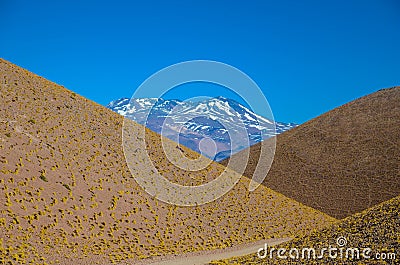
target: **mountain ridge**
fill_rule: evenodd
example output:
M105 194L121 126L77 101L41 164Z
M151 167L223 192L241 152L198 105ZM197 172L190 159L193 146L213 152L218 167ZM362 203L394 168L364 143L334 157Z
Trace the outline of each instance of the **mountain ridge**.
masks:
M148 98L123 98L110 102L106 107L126 117L146 126L150 129L171 139L183 145L216 161L222 160L237 152L266 139L293 128L299 125L292 123L285 123L272 121L253 112L248 108L234 100L219 96L218 97L210 98L199 101L183 101L176 99ZM216 150L209 146L205 146L203 151L200 145L200 141L204 138L210 138L215 141L216 146ZM242 140L247 137L248 143Z

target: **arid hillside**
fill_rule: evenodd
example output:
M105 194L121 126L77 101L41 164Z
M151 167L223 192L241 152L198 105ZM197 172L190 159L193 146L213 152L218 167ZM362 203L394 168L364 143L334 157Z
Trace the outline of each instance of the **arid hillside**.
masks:
M277 257L275 252L272 259L268 257L261 259L255 255L251 255L233 258L228 260L218 261L211 263L216 265L235 264L309 264L399 264L400 258L400 215L399 211L400 205L400 197L399 196L371 208L344 219L330 227L314 232L308 236L297 238L289 242L281 244L274 247L287 249L287 253L288 259L281 259ZM331 255L337 254L337 258L331 258L327 251L322 258L315 258L308 259L307 253L304 259L301 252L299 254L299 259L297 259L295 250L292 254L294 258L289 257L289 250L293 248L301 250L304 248L312 248L316 250L316 257L320 255L322 247L329 248L329 246L339 249ZM359 253L359 258L350 259L353 254L347 250L348 248L358 249ZM367 248L371 248L371 252L365 252L366 256L363 255L363 251ZM343 255L340 254L340 248L343 248Z
M390 199L400 194L400 86L381 90L351 102L324 114L298 127L277 136L276 151L273 164L263 184L267 187L336 218L342 218L363 210ZM260 148L258 144L251 147L251 157L244 175L251 177L258 161ZM221 163L226 165L227 161Z
M128 169L122 147L122 124L126 123L137 131L140 126L107 109L84 98L58 85L1 59L0 61L0 264L112 264L126 262L133 265L136 261L151 257L232 246L267 238L292 237L308 233L313 229L319 229L331 224L336 219L286 197L264 186L251 193L247 190L249 180L244 178L227 194L214 202L194 207L178 207L158 201L140 188ZM158 134L147 131L148 151L156 167L168 178L176 182L197 185L215 178L226 168L214 162L199 172L188 172L176 167L165 158ZM195 157L198 155L181 146L188 157ZM176 148L176 143L166 140L168 148ZM138 164L135 173L140 174L142 165ZM228 170L228 174L238 174Z

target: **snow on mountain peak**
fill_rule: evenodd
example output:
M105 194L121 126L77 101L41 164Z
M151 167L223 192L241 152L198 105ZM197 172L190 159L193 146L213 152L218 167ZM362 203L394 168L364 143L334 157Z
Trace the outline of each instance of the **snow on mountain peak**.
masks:
M175 99L149 98L123 98L110 102L106 107L124 116L148 127L152 130L159 133L163 132L163 135L171 139L176 139L176 134L179 134L179 143L184 145L192 149L197 152L200 152L199 145L200 141L206 137L210 138L215 141L217 148L217 155L213 154L204 154L214 160L219 161L228 157L231 153L233 154L256 143L283 132L297 126L295 123L287 123L275 122L256 114L246 107L233 100L221 96L196 102L190 101L183 101ZM247 131L248 141L247 145L243 139L243 130ZM162 125L169 127L162 131ZM183 125L184 129L177 132L177 128L182 128ZM236 135L237 139L229 139Z

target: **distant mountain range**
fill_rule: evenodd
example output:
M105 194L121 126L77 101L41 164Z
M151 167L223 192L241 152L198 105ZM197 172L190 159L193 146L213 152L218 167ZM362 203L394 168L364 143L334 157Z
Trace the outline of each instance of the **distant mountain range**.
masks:
M146 126L146 127L216 161L220 161L242 150L263 140L281 133L297 126L297 124L289 123L275 122L256 114L248 108L233 100L222 97L217 97L195 102L176 100L168 100L160 98L123 98L113 101L106 107L128 118ZM210 138L214 141L215 145L210 141L201 141L206 138Z

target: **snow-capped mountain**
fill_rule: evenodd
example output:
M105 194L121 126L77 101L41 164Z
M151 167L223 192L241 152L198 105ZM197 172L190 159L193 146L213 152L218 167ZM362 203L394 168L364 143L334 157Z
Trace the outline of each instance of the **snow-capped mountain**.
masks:
M261 116L256 114L246 107L233 100L222 97L216 97L197 102L174 100L166 100L159 98L124 98L113 101L106 106L108 108L147 127L152 130L163 135L208 157L217 161L221 161L231 155L256 143L297 126L293 123L274 122ZM203 141L201 141L206 138L210 138L214 141Z

